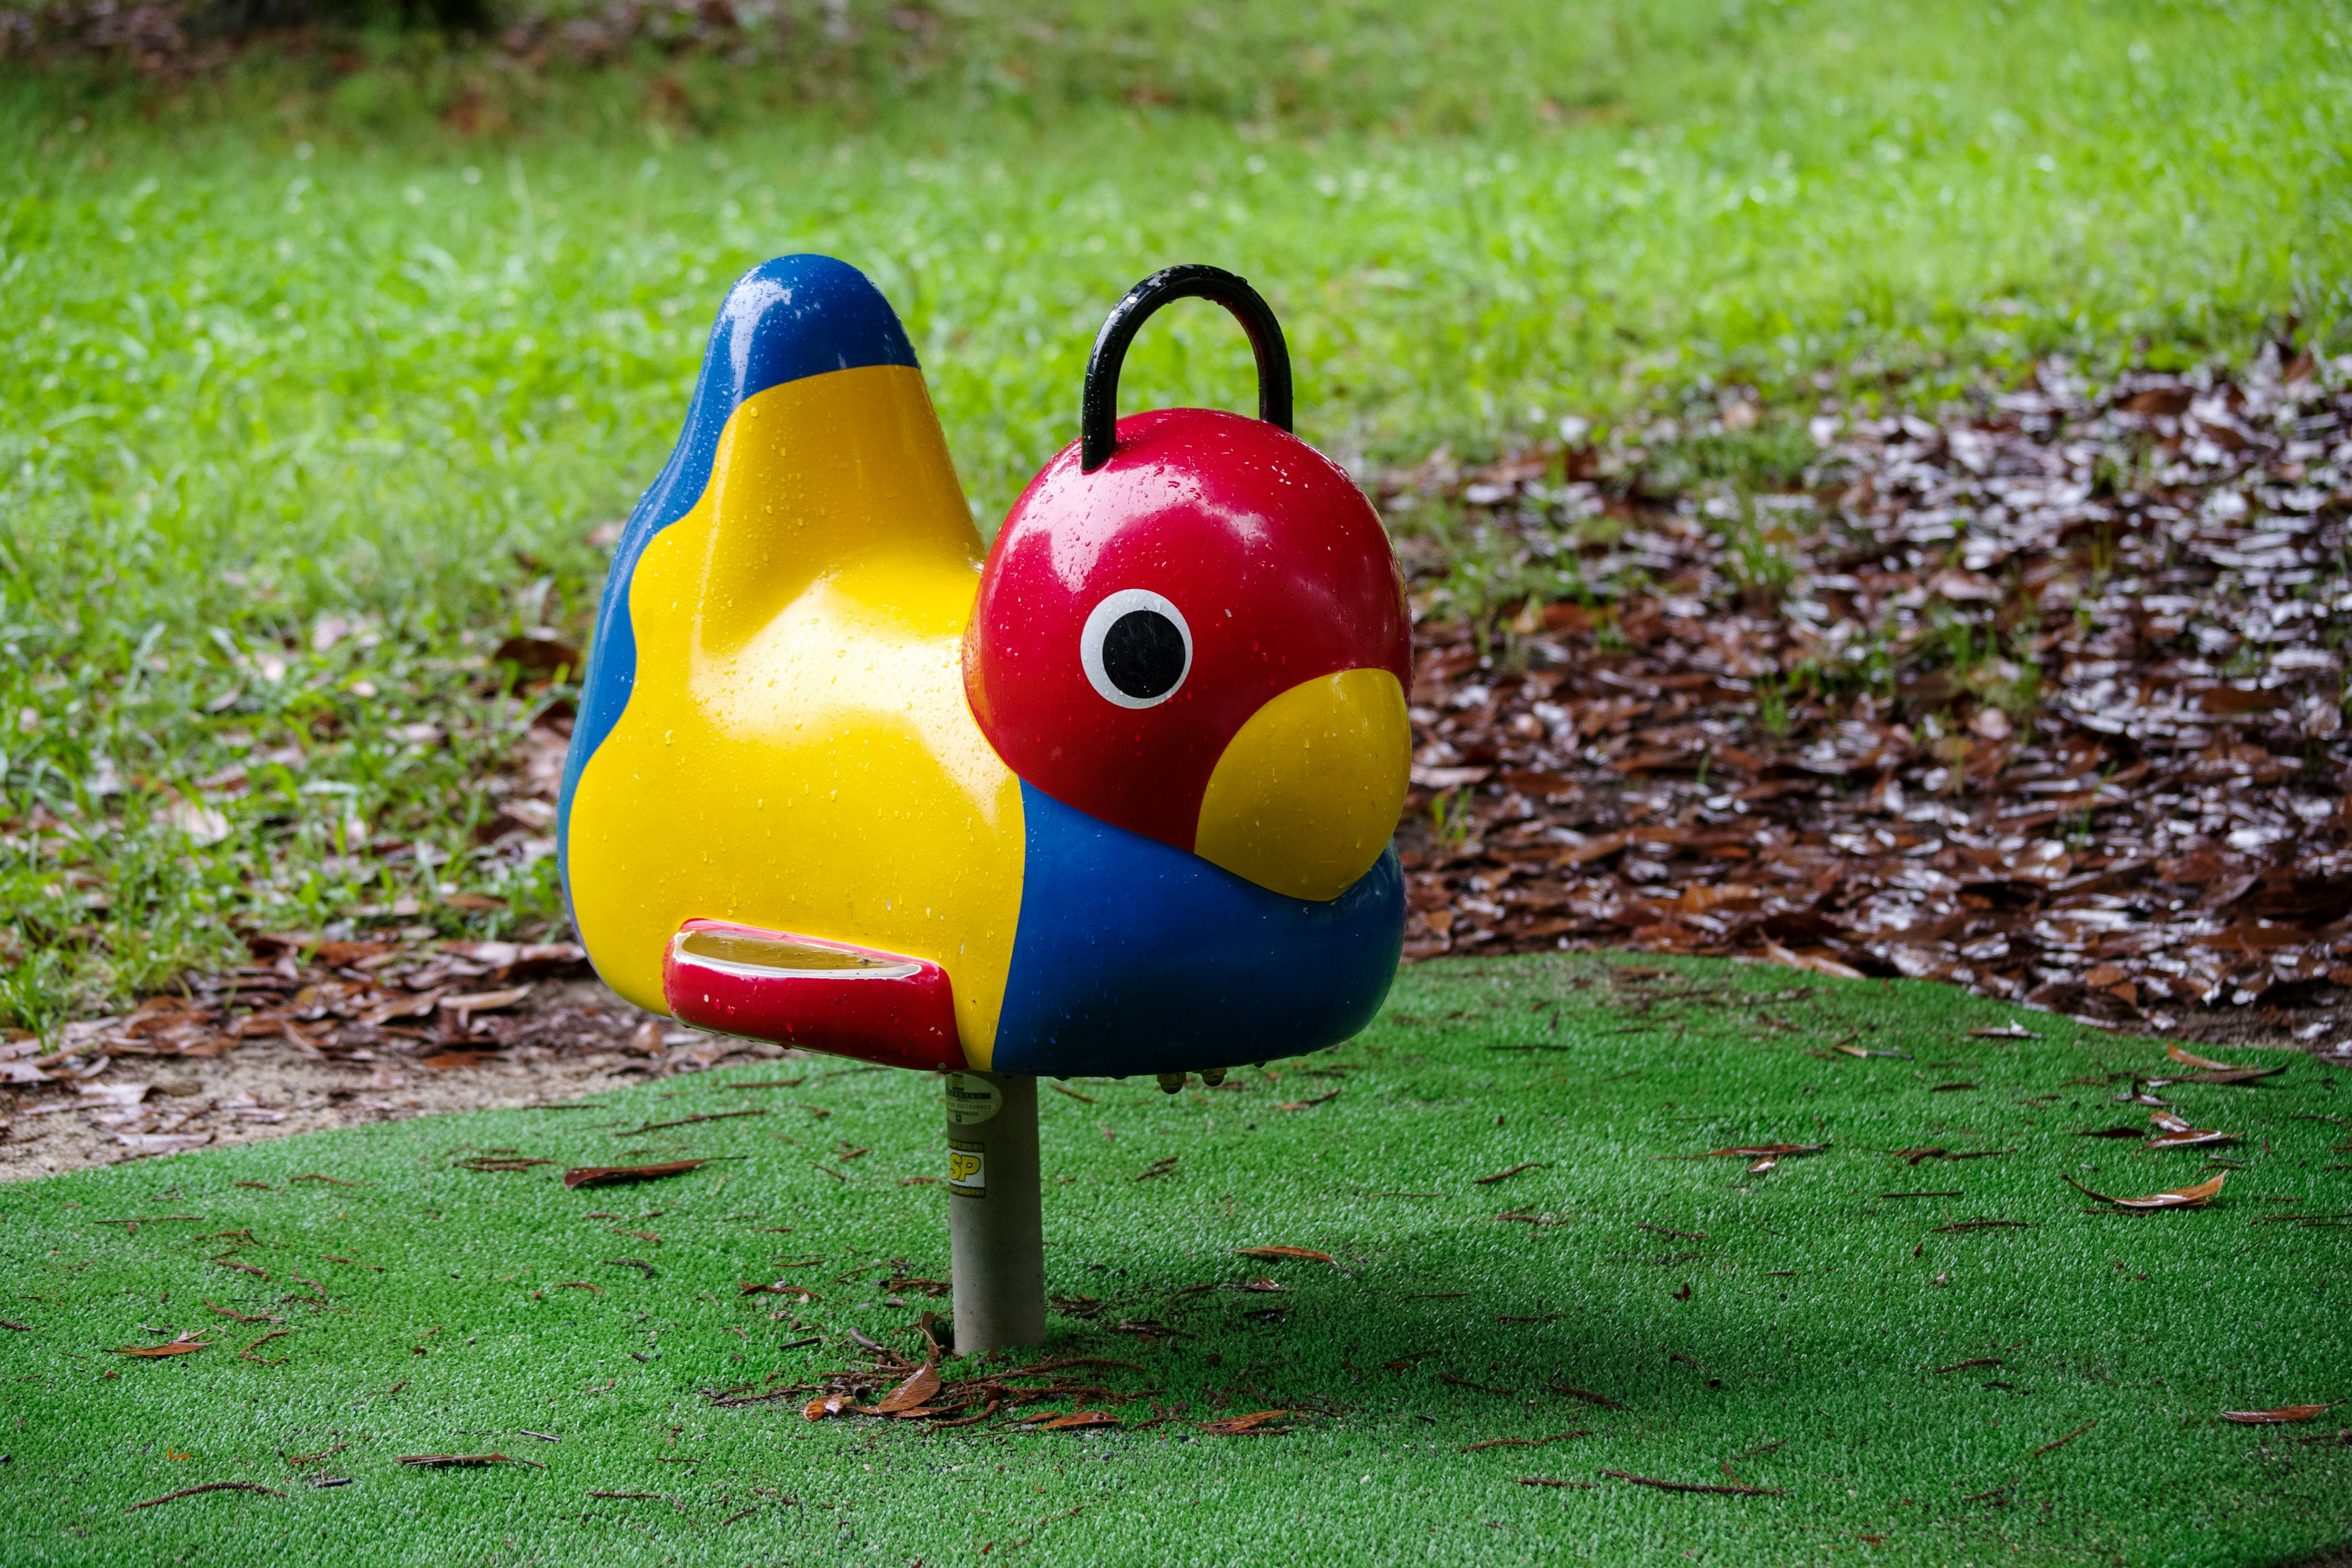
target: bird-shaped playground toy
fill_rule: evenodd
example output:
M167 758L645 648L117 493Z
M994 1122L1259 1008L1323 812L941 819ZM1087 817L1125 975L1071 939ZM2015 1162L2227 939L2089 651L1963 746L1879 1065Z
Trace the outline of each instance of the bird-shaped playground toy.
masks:
M1410 626L1392 552L1372 510L1342 469L1290 434L1289 365L1278 324L1249 285L1213 268L1171 268L1129 291L1097 338L1083 393L1083 437L1045 466L983 552L906 332L877 289L841 261L800 255L761 264L735 284L719 312L677 447L624 528L604 593L562 787L559 834L566 891L583 942L602 975L625 998L700 1026L901 1066L1029 1075L1181 1074L1322 1048L1358 1032L1384 997L1402 947L1404 889L1391 839L1408 779ZM1260 418L1185 408L1112 418L1118 373L1129 342L1152 310L1190 294L1225 303L1249 330L1259 360Z
M746 273L722 305L677 447L624 528L604 593L563 780L558 832L567 899L591 960L622 996L699 1026L903 1067L947 1069L955 1345L962 1352L1043 1340L1045 1307L1035 1076L1158 1074L1162 1087L1345 1040L1379 1008L1401 956L1405 899L1391 837L1408 781L1410 624L1387 535L1347 474L1292 435L1287 349L1269 307L1243 279L1208 267L1172 268L1140 282L1112 310L1093 347L1081 395L1081 437L1032 480L984 554L905 331L875 287L841 261L795 255ZM1213 299L1240 318L1256 351L1260 418L1185 408L1115 418L1117 379L1129 342L1153 310L1187 295Z

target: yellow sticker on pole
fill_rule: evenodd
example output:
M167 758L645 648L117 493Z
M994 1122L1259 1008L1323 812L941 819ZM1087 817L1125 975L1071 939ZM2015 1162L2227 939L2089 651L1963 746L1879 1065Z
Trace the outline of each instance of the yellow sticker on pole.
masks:
M950 1140L949 1145L950 1152L948 1183L952 1192L973 1197L986 1197L985 1156L983 1146Z

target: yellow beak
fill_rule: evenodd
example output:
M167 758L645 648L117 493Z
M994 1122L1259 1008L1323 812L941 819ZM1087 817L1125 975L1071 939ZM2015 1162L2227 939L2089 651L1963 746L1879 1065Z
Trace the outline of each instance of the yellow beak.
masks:
M1411 732L1403 690L1385 668L1355 668L1311 679L1276 696L1250 718L1219 757L1203 797L1193 848L1202 858L1272 891L1304 900L1327 901L1337 898L1371 868L1393 837L1409 782Z

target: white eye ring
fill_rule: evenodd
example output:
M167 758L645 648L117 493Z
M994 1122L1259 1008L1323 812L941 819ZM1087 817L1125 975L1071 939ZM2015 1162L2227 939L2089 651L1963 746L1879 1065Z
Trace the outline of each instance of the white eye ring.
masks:
M1168 598L1147 590L1127 589L1112 593L1096 605L1082 630L1080 652L1082 666L1092 687L1104 700L1118 707L1132 710L1149 709L1167 700L1181 689L1192 659L1192 637L1184 616ZM1139 695L1120 686L1106 664L1106 645L1114 627L1126 617L1139 614L1153 616L1172 626L1181 642L1181 663L1171 683ZM1135 672L1122 668L1132 685ZM1113 662L1118 662L1118 649L1113 649Z

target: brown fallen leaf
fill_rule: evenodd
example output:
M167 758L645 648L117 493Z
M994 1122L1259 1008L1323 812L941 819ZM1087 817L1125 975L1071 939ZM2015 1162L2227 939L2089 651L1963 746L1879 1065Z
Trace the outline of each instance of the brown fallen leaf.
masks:
M1489 1175L1474 1179L1474 1184L1486 1185L1496 1184L1528 1170L1540 1168L1546 1163L1537 1162L1525 1162Z
M697 1159L634 1166L602 1166L570 1169L563 1173L562 1184L568 1189L632 1184L659 1179L688 1173L709 1162Z
M537 1468L547 1468L544 1464L498 1453L473 1455L436 1454L397 1457L395 1463L424 1468L475 1468L505 1463L521 1463Z
M1763 944L1762 956L1770 963L1797 970L1845 979L1859 980L1865 978L1860 971L1823 954L1794 952L1768 939Z
M376 1026L406 1018L427 1016L438 1006L442 994L436 990L385 1000L361 1015L361 1023Z
M1276 1435L1289 1428L1275 1428L1269 1431L1265 1430L1269 1422L1295 1414L1290 1410L1276 1409L1259 1411L1208 1422L1196 1424L1201 1430L1215 1435L1237 1435L1258 1431L1265 1435Z
M1261 1259L1295 1259L1324 1262L1338 1267L1336 1260L1328 1253L1286 1246L1269 1246L1264 1247L1234 1249L1234 1255Z
M2229 1173L2225 1171L2209 1181L2186 1187L2137 1198L2118 1198L2099 1194L2067 1176L2062 1178L2087 1196L2120 1208L2135 1210L2153 1210L2204 1206L2221 1193Z
M1767 1145L1737 1146L1709 1151L1706 1157L1730 1157L1749 1159L1787 1157L1820 1152L1827 1148L1829 1144L1805 1145L1777 1143Z
M2242 1135L2231 1132L2184 1128L2178 1131L2168 1131L2147 1140L2147 1147L2151 1150L2160 1150L2205 1146L2237 1142Z
M2149 1088L2156 1088L2170 1082L2200 1085L2231 1085L2254 1081L2287 1071L2285 1065L2266 1068L2237 1068L2187 1075L2179 1078L2147 1080Z
M2324 1404L2311 1404L2283 1406L2262 1410L2221 1412L2221 1418L2231 1423L2250 1425L2276 1425L2298 1423L2308 1420L2344 1403L2339 1401Z
M358 941L329 941L318 942L313 951L319 963L336 967L349 966L369 958L387 956L399 951L400 943L394 941L362 940ZM299 939L292 945L302 945Z
M2002 1026L1978 1028L1968 1031L1969 1037L1976 1038L2023 1039L2041 1039L2042 1036L2025 1029L2012 1019Z
M163 1345L121 1347L115 1349L111 1353L148 1358L172 1356L197 1352L210 1347L212 1342L182 1339Z
M803 1414L805 1420L813 1422L839 1414L855 1404L851 1396L836 1394L827 1394L812 1398L803 1405Z
M2167 1047L2167 1055L2175 1062L2196 1068L2214 1070L2237 1070L2234 1066L2191 1053L2176 1043Z
M1120 1419L1108 1411L1082 1410L1064 1415L1052 1415L1045 1419L1034 1422L1031 1430L1060 1430L1122 1425Z
M876 1407L884 1413L895 1415L911 1411L921 1405L940 1389L940 1379L935 1365L928 1362L883 1398Z
M511 1006L526 998L533 988L526 984L489 992L442 996L439 1001L440 1009L464 1014L498 1010Z
M2103 1139L2140 1139L2146 1136L2142 1129L2127 1125L2121 1125L2102 1129L2084 1130L2077 1132L2075 1136Z
M1298 1111L1325 1103L1338 1097L1342 1089L1335 1089L1324 1094L1301 1100L1278 1103L1273 1109L1284 1111Z

